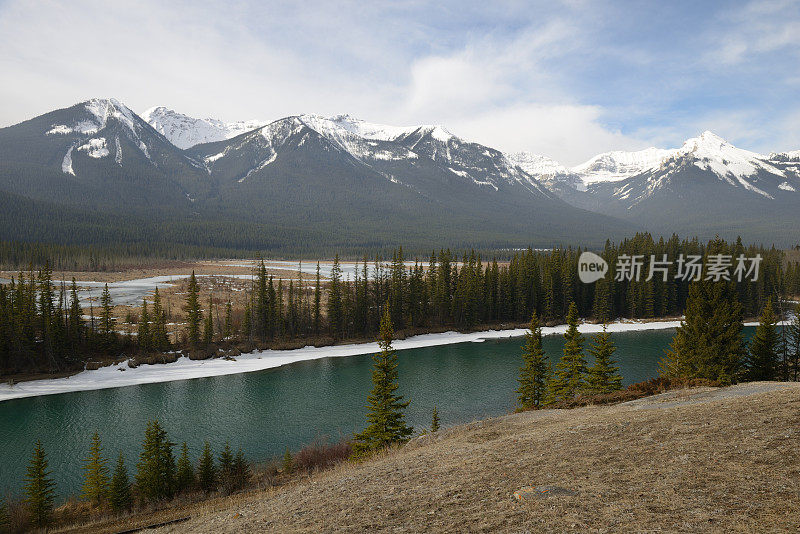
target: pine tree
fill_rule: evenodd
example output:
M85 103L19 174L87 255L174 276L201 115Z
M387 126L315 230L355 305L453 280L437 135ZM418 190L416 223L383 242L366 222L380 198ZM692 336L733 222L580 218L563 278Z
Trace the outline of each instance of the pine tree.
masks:
M315 283L316 282L314 293L313 316L313 326L315 335L319 335L321 327L321 286L320 267L319 262L317 262Z
M198 462L197 475L199 488L207 493L214 491L216 489L217 481L217 475L211 448L209 442L206 441L202 452Z
M142 309L138 329L137 338L140 350L147 352L151 349L151 342L152 340L150 328L150 317L147 302L144 298L142 301Z
M594 357L595 363L588 369L587 384L587 392L594 394L607 394L622 389L622 378L619 372L619 368L612 359L613 354L616 349L610 335L607 331L606 325L603 325L603 332L598 334L594 338L593 343L588 352Z
M195 481L195 476L192 464L189 458L189 453L187 444L184 440L181 447L181 453L178 459L177 464L176 489L179 492L191 489L194 485Z
M112 477L109 494L109 502L113 511L118 513L131 508L132 504L131 485L129 481L127 469L125 465L123 453L120 451L116 465Z
M337 253L333 263L328 301L328 320L330 332L334 339L339 339L342 334L343 319L341 269L339 265L339 259Z
M72 346L73 353L78 352L78 348L83 340L83 332L84 328L83 313L78 296L78 291L75 279L73 277L70 292L70 299L68 325L68 333Z
M219 480L226 493L230 493L232 491L233 481L233 470L234 458L231 449L230 444L227 440L219 457L219 465L218 474Z
M137 468L136 481L138 492L144 501L156 501L173 496L175 487L175 463L172 451L173 444L168 440L166 432L162 428L156 419L148 423L143 444L143 448Z
M402 396L396 395L398 374L396 353L392 347L393 330L390 314L390 307L386 305L381 323L379 342L381 352L373 357L374 367L372 373L373 388L368 398L368 412L367 416L368 426L360 433L355 436L353 450L355 456L361 456L394 443L401 443L407 441L413 432L413 428L406 426L403 411L408 405L410 401L403 401Z
M770 297L766 302L759 320L759 324L753 337L745 361L744 377L749 381L771 380L775 379L779 360L778 355L779 335L776 325L776 317Z
M209 301L208 310L205 318L205 322L203 332L203 344L208 345L212 343L214 334L213 319L213 313L212 315L213 305L212 297L213 296L209 295Z
M745 353L744 341L742 335L742 306L738 301L735 293L730 291L726 284L720 282L698 281L690 284L685 312L685 318L681 323L665 356L660 365L660 375L670 378L701 378L719 381L725 384L733 382L739 374Z
M158 288L156 286L154 294L153 301L152 324L150 329L151 341L151 347L155 350L161 351L166 350L169 346L169 342L166 325L166 315L163 308Z
M287 447L283 457L283 472L288 475L293 472L294 462L292 455L288 447Z
M106 497L108 493L109 481L107 461L102 454L102 444L98 433L94 432L91 439L89 455L85 460L84 473L83 495L95 506L99 506Z
M54 503L54 488L55 484L51 478L48 469L48 463L45 452L40 441L36 441L32 458L27 469L26 480L24 488L25 498L33 525L40 528L47 527L50 522Z
M199 344L200 340L200 325L203 315L200 307L199 298L199 289L194 271L192 271L188 286L188 292L184 308L187 315L188 329L188 339L191 344L195 346Z
M565 343L563 350L563 356L557 364L554 377L548 382L548 402L554 402L562 400L570 400L583 391L585 384L586 363L583 353L583 346L584 338L578 331L578 313L576 305L572 301L567 316L568 329L564 335Z
M113 344L115 335L114 328L114 322L115 320L112 313L112 303L110 293L108 288L108 284L105 284L104 289L101 295L101 304L102 308L101 321L101 333L103 340L106 349L110 349Z
M523 410L538 409L544 404L547 384L550 372L549 363L542 347L542 332L537 314L533 312L528 331L525 335L526 343L523 347L523 363L518 380L519 386L517 390L519 407Z
M239 448L233 462L233 471L234 489L239 489L245 486L250 478L250 468L241 448Z
M433 408L431 424L431 432L433 433L438 431L440 427L440 421L438 411L436 406L433 407Z

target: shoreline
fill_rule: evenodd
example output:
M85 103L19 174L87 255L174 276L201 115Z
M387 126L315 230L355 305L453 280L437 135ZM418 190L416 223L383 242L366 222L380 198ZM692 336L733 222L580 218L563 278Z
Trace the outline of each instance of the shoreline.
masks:
M77 392L229 375L267 370L302 361L369 354L380 351L377 342L368 342L319 347L309 346L297 349L281 350L271 349L243 354L231 360L219 358L204 360L191 360L185 356L172 363L147 365L143 364L135 368L128 368L127 360L95 370L85 370L67 377L26 381L11 386L6 383L0 384L0 402L18 399L65 393ZM396 351L469 342L478 343L488 340L521 337L529 330L523 328L502 330L491 330L467 333L451 331L440 333L422 334L394 341L393 346ZM606 325L609 333L673 329L681 325L679 320L641 322L634 320L615 321ZM578 330L583 334L595 334L602 331L602 324L582 323ZM563 334L566 330L567 324L541 328L544 336ZM758 322L744 322L744 326L757 326Z
M378 342L370 342L320 347L307 346L299 349L281 350L272 349L243 354L232 360L222 359L192 360L184 356L173 363L146 365L129 368L126 361L93 370L85 370L68 377L27 381L12 385L0 384L0 402L17 399L64 393L77 392L218 376L260 371L303 361L334 357L343 357L375 353L379 351ZM393 342L393 347L399 351L410 349L471 342L476 343L488 340L521 337L527 332L526 328L491 330L468 333L449 332L417 335ZM680 320L647 322L627 321L607 324L609 333L670 329L679 326ZM582 323L578 330L584 334L593 334L602 331L602 324ZM543 335L564 334L567 324L542 328Z

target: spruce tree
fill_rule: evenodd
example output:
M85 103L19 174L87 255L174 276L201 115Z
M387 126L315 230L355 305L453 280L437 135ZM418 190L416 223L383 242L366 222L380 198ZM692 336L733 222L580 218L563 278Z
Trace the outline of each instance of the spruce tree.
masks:
M588 369L587 380L587 392L594 394L607 394L622 389L622 378L619 372L619 368L612 359L613 354L616 349L610 335L607 331L606 325L603 325L603 332L595 335L592 345L589 349L589 353L594 357L594 364Z
M167 435L156 419L148 423L143 444L143 448L137 468L136 481L138 491L143 500L152 502L172 497L175 487L175 463L172 451L173 444L168 440Z
M315 335L319 335L321 326L321 286L320 267L319 262L317 262L316 271L314 296L313 313L313 327Z
M567 330L564 335L565 341L562 357L557 364L554 376L548 383L548 392L547 397L548 403L564 400L570 400L583 391L585 384L586 363L583 351L584 338L578 331L578 315L577 306L571 302L567 316Z
M157 286L154 292L153 302L152 325L150 329L151 341L151 346L154 350L163 351L169 347L169 342L166 325L166 315L163 307L161 303L161 298Z
M47 527L50 522L54 503L54 488L55 484L51 478L48 469L48 463L45 452L40 441L36 441L32 458L27 469L24 488L25 498L32 523L35 527L42 528Z
M233 462L233 471L234 489L240 489L246 485L250 478L250 468L241 448L239 448Z
M403 401L401 396L395 394L398 387L397 355L392 346L393 331L389 305L384 308L380 330L379 345L382 351L373 357L374 365L372 375L373 388L368 398L367 426L362 432L355 435L353 449L355 456L362 456L372 451L383 448L393 443L402 443L408 440L414 429L405 424L403 411L408 405L410 401Z
M218 478L224 490L228 493L232 491L233 481L233 470L234 458L231 449L230 444L227 440L219 457L219 461Z
M188 329L188 339L191 344L195 346L199 344L200 340L200 325L203 315L200 307L199 298L199 289L194 271L193 270L189 280L188 291L184 308L187 315Z
M94 432L91 439L89 454L85 460L84 473L83 496L95 506L99 506L107 496L109 487L109 470L107 465L107 461L102 454L102 444L98 433Z
M215 468L214 460L209 442L204 442L204 448L198 461L197 478L200 489L207 493L214 491L216 489L217 481L216 466Z
M745 353L745 347L742 335L742 307L735 294L724 282L697 281L690 284L684 317L660 366L660 375L670 378L701 378L718 381L724 384L732 383L740 373Z
M438 411L436 406L433 407L433 408L431 424L431 432L433 433L438 431L440 427L440 421Z
M101 319L101 334L103 338L103 342L107 350L113 346L115 336L114 325L115 320L112 313L112 303L110 293L108 288L108 284L105 284L104 289L101 295L101 304L102 308Z
M526 343L523 347L523 363L518 380L519 386L517 390L519 408L524 410L541 408L544 403L547 383L550 372L549 363L542 347L542 332L537 314L534 311L529 324L529 329L525 335Z
M339 339L342 334L343 318L342 288L341 275L341 269L339 265L338 253L335 257L331 273L330 289L328 299L328 308L327 312L330 332L334 339Z
M771 298L768 298L759 319L759 324L753 337L745 361L744 378L749 381L771 380L775 379L779 360L778 349L780 338L776 325L776 317Z
M142 309L138 327L137 338L140 351L146 352L150 351L152 338L150 328L150 317L146 300L142 298Z
M131 485L129 481L127 469L125 465L123 453L120 451L116 465L112 476L109 494L109 502L113 511L118 513L130 509L132 505Z
M186 442L184 441L181 447L181 452L177 462L176 488L178 492L189 490L195 485L195 476L193 467L189 457L188 447Z

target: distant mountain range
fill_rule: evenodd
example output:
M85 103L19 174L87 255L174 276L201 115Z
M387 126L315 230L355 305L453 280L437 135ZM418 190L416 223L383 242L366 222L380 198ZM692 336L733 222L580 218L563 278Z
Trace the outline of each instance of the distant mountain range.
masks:
M661 234L676 232L708 238L716 234L785 245L800 242L800 152L762 155L736 148L708 131L685 142L681 148L605 153L569 169L546 157L529 153L510 154L459 138L440 126L395 127L370 123L347 116L298 115L271 122L255 121L228 123L213 119L196 119L159 106L138 115L117 100L92 99L0 130L0 202L20 204L20 199L33 204L40 232L0 227L0 238L93 240L59 228L45 212L69 220L102 216L120 217L119 240L159 239L216 247L296 250L322 243L329 247L376 248L398 244L422 247L442 246L487 248L571 244L594 245L644 229ZM150 235L142 235L142 221L148 221Z

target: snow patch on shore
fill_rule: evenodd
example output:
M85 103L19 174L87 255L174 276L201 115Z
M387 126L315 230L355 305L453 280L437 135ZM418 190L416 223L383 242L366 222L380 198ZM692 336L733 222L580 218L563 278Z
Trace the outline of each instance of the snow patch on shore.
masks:
M83 391L226 375L265 370L297 362L325 358L371 354L380 351L377 342L320 347L307 347L291 350L267 350L241 355L234 360L217 359L193 360L183 356L172 364L141 365L134 369L128 367L127 361L96 370L87 370L70 377L23 382L15 385L0 384L0 402L13 399L61 393ZM419 335L396 341L392 344L396 350L402 350L469 342L482 342L487 340L520 337L526 333L527 329L510 329L467 333L449 332ZM608 324L608 332L620 332L670 329L679 327L679 321L641 322L628 321ZM589 334L602 332L602 325L585 323L579 326L580 333ZM557 335L566 332L566 325L542 328L543 335Z

